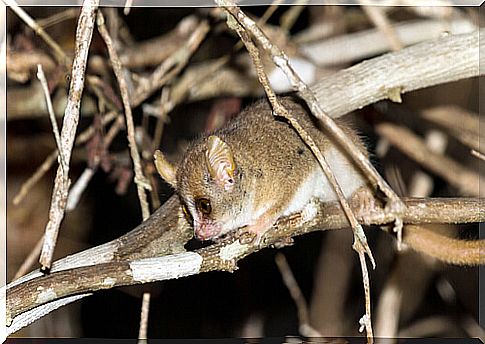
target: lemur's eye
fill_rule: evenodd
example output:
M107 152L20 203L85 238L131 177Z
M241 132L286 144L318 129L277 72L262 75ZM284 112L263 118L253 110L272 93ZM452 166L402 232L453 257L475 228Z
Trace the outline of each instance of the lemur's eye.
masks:
M196 200L196 206L199 211L203 214L205 215L209 215L210 214L212 210L210 200L206 198L199 198L197 199Z

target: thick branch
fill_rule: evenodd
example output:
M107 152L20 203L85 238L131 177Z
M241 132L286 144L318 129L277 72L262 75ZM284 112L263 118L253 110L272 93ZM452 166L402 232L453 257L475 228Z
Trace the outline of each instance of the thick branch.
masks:
M343 64L381 54L389 50L389 43L384 34L378 29L370 29L348 34L349 33L323 40L302 45L301 51L317 64L322 65ZM430 19L425 20L416 20L397 23L393 26L399 40L404 46L408 46L421 42L438 38L442 36L445 31L454 34L460 34L470 32L476 29L468 20L460 19L456 19L449 21Z
M120 252L112 252L109 259L102 263L59 271L12 286L8 286L7 311L10 320L20 314L33 308L60 298L118 286L129 285L176 278L213 270L233 271L236 267L236 262L250 254L284 239L314 231L347 228L349 223L338 202L330 203L311 203L300 213L280 219L271 231L267 232L264 242L260 248L250 244L240 244L238 239L232 236L221 242L195 252L185 252L162 257L150 258L158 255L145 246L145 254L134 254L122 251L123 259L119 256ZM485 201L480 199L408 199L406 203L407 209L403 216L403 221L407 224L472 222L485 221L485 213L478 211L485 206ZM362 206L358 196L351 201L352 209L362 224L383 224L389 221L389 215L371 202L367 208ZM166 226L174 226L172 217L159 217L157 224L149 220L135 229L137 242L145 243L158 231ZM148 235L141 238L137 236L146 231ZM175 195L168 203L177 202ZM123 240L130 239L127 234Z
M324 109L330 116L335 118L375 102L386 99L400 102L400 94L435 85L477 76L483 73L479 68L479 35L485 35L485 29L471 33L460 35L454 35L431 41L424 42L399 51L368 60L323 79L311 87Z
M75 268L83 266L101 264L114 261L122 261L148 257L168 255L185 251L183 246L192 236L192 230L185 219L181 210L179 201L176 196L172 196L145 221L131 231L120 237L112 241L83 251L61 259L53 263L51 273ZM38 271L34 271L10 283L7 288L9 288L43 275Z

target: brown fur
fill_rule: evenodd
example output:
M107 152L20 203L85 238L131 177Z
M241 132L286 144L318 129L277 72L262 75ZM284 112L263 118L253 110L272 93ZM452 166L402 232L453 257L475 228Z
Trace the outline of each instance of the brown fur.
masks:
M214 221L224 221L231 217L236 216L243 210L244 202L253 193L255 210L272 202L271 213L279 215L287 205L298 187L315 168L318 163L315 157L296 132L284 119L274 117L268 102L264 100L249 106L223 128L212 133L228 144L232 151L236 165L235 184L232 191L224 191L210 178L205 161L205 153L207 146L207 136L200 138L190 146L177 169L177 185L178 193L191 212L195 210L193 202L197 197L205 197L211 199L212 211L209 217ZM286 97L280 99L283 104L313 138L323 153L332 145L331 141L315 124L315 120L294 98ZM357 135L344 121L338 120L340 126L358 146L365 150Z

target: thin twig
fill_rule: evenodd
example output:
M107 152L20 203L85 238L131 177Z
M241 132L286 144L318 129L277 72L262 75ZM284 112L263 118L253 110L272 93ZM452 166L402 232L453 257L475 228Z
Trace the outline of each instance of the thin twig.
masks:
M275 261L280 272L284 283L289 291L291 296L294 301L298 311L299 325L299 329L301 334L306 337L322 337L322 335L310 325L310 322L308 308L304 297L302 293L287 261L285 257L282 253L276 253Z
M60 136L58 127L52 103L49 92L47 81L44 73L41 64L36 65L38 68L37 77L39 80L43 89L49 116L51 122L56 143L58 151L62 149ZM59 154L59 158L61 167L62 167L63 171L67 171L66 163L64 159L63 154Z
M189 15L178 22L176 27L172 30L160 36L139 42L132 43L134 45L125 46L120 54L120 60L127 69L157 66L174 53L190 36L197 27L199 20L196 15Z
M407 196L418 197L429 197L433 189L434 183L432 178L427 174L420 170L415 172L409 184ZM428 149L433 152L441 155L445 153L446 148L448 144L448 140L446 135L441 131L434 129L430 129L425 135L424 142Z
M56 66L56 62L50 55L38 50L20 51L13 50L9 47L7 54L6 69L8 78L24 84L31 79L31 75L38 64L42 65L46 72L49 72L54 70ZM39 89L35 87L28 87L21 89L23 90L27 89L34 93ZM12 116L9 109L8 121L17 114L14 109L13 114ZM20 103L18 108L23 108ZM33 94L29 96L33 98ZM20 94L20 92L16 94Z
M485 161L485 154L484 154L480 152L475 150L471 150L471 154L476 157L484 161Z
M130 152L133 162L135 173L135 180L141 207L143 220L146 220L150 215L150 210L148 206L147 196L144 189L151 191L151 187L149 182L144 176L135 136L135 128L131 111L130 99L128 93L128 88L124 74L123 75L122 65L107 29L105 25L103 14L99 10L97 21L99 31L108 49L108 53L119 85L126 118L126 125L128 133L128 140L130 148ZM139 339L142 340L147 338L148 313L150 301L150 293L144 293L143 298L139 334ZM128 0L125 7L125 15L127 15L131 4L131 0Z
M423 140L406 128L390 123L385 122L378 125L376 130L379 134L387 139L393 145L405 154L416 161L420 164L446 180L452 185L458 188L461 192L471 195L479 195L481 178L479 174L473 171L447 156L431 151L426 145Z
M348 292L351 286L350 279L353 273L353 250L342 249L345 242L349 242L352 238L350 231L329 231L322 242L319 251L319 257L313 273L314 278L310 304L310 317L311 325L325 337L332 336L343 336L347 334L344 329L347 318L346 304Z
M169 111L171 107L170 92L170 88L164 87L161 92L160 101L159 111L155 129L153 137L152 152L159 148L161 141L164 126L167 121L167 116Z
M306 7L305 5L308 3L308 0L300 0L294 2L293 6L289 6L289 8L282 16L280 22L281 27L287 32L289 33L289 32L297 20L300 15Z
M126 0L123 12L125 16L129 15L130 11L132 6L133 0Z
M475 150L480 150L480 141L485 139L485 135L480 132L480 122L478 114L466 110L455 106L439 106L424 110L419 116L441 127L454 138L465 146Z
M77 7L73 7L54 14L46 18L41 19L37 20L38 25L44 29L51 26L55 25L64 21L67 20L76 18L79 12L79 10Z
M431 193L434 184L432 178L427 174L421 171L416 171L411 180L409 184L407 196L420 197L428 197ZM447 143L448 145L448 140L444 133L438 130L434 129L428 131L425 135L425 139L424 141L429 150L430 150L437 154L443 154L446 149Z
M44 237L41 237L36 244L19 268L13 278L13 281L29 272L31 268L34 264L35 262L38 258L42 247Z
M57 60L63 65L66 66L70 64L71 60L65 53L61 47L53 40L51 36L46 33L42 27L37 24L35 20L34 20L17 4L15 0L2 0L5 4L11 8L26 24L50 46L53 50Z
M273 0L271 4L266 10L261 17L257 20L258 26L263 27L279 7L284 1L285 0ZM239 51L244 45L242 41L238 41L235 45L233 51Z
M62 149L58 153L63 156L66 165L64 169L58 168L56 176L49 214L49 220L46 227L43 247L39 261L43 269L50 269L55 246L57 239L59 228L64 216L69 187L70 182L68 176L69 163L79 120L79 111L82 94L84 86L84 78L88 54L94 26L95 14L98 6L99 0L85 0L83 4L76 32L76 46L71 75L72 76L61 135L61 145Z
M139 327L138 342L139 344L144 343L146 343L147 338L148 322L149 311L151 294L148 292L143 293L143 294L141 310L140 323Z
M86 168L76 182L72 187L69 194L67 202L66 211L71 211L76 208L82 194L91 180L100 164L100 159L96 156L93 163L91 167ZM123 116L119 116L110 128L108 132L103 139L102 144L106 150L110 146L114 138L124 126Z
M45 32L41 26L35 21L24 11L20 8L14 0L1 0L11 6L13 11L30 27L53 49L57 59L60 63L60 64L66 68L70 68L72 63L72 59L68 56L66 54L55 40ZM87 78L87 82L88 86L90 86L92 78Z
M24 198L28 195L30 191L45 174L49 170L56 160L58 156L58 150L55 150L49 154L41 165L37 169L31 177L23 183L17 195L13 199L13 204L16 205L20 204Z
M109 147L116 136L119 132L124 126L123 116L119 116L110 128L108 132L106 134L103 141L103 145L106 147Z
M399 322L403 311L402 307L408 303L410 295L404 291L412 288L418 284L422 288L415 288L412 297L422 294L426 290L427 278L429 275L430 266L424 263L415 268L415 263L423 261L422 257L411 251L402 251L397 254L393 268L387 279L379 299L376 314L376 335L380 337L396 337L399 329ZM413 175L408 188L409 191L402 194L416 197L428 197L432 192L434 183L433 179L426 173L418 169ZM431 128L426 134L426 145L433 151L437 153L443 153L447 145L447 139L443 132ZM413 278L408 278L408 271L413 268ZM409 226L405 225L403 230L407 235ZM390 143L384 137L380 139Z
M364 0L359 0L362 9L370 19L373 23L385 36L392 50L395 51L402 50L403 46L395 30L384 12L381 7L375 6L366 6Z
M58 156L58 150L56 149L49 154L45 159L43 163L39 166L32 176L23 183L20 190L17 194L13 199L13 204L18 205L27 196L29 192L35 185L45 174L51 167L55 161ZM77 137L75 143L76 146L80 145L86 142L94 135L95 131L94 125L91 125L81 133ZM115 118L115 117L120 115L115 112L111 112L102 117L101 125L104 126Z
M151 73L149 77L141 79L139 84L131 99L132 106L137 106L157 89L163 86L181 71L187 64L190 58L200 45L208 33L210 28L208 22L203 19L194 30L190 36L179 49L174 52L170 57L166 59Z
M66 212L69 212L75 209L80 199L82 194L86 188L93 175L95 174L95 170L92 168L86 168L82 173L74 184L71 188L69 194L66 207Z
M264 25L271 17L274 13L284 1L285 0L274 0L259 19L258 21L258 25Z
M135 136L135 131L133 119L126 81L122 70L122 66L117 53L113 46L111 38L107 30L104 22L104 18L101 12L98 12L98 16L97 21L98 29L108 49L109 56L120 88L125 113L127 130L131 156L133 161L135 174L135 181L142 211L142 216L144 220L149 217L150 213L146 194L144 189L151 190L151 186L145 177L142 170L140 157L137 146Z
M458 130L450 130L449 134L459 142L466 147L472 150L476 151L480 149L480 143L483 137L477 136L469 132L461 132Z
M438 106L425 109L420 113L420 117L421 117L435 124L450 130L456 130L469 132L477 136L485 136L485 134L480 131L480 118L478 114L460 107L451 105L444 106Z
M360 241L354 240L353 248L358 252L361 267L363 284L364 288L365 304L365 314L360 318L359 323L362 326L359 328L359 332L362 332L365 328L367 337L367 343L372 344L374 339L373 337L373 333L371 317L371 303L370 288L369 277L365 257L365 249L362 245Z

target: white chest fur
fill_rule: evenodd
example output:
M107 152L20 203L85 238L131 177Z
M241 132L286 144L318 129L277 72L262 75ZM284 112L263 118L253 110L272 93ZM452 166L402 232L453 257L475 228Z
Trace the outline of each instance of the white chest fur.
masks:
M338 199L334 190L320 166L318 166L306 179L299 188L283 214L285 216L302 210L309 202L313 198L317 198L323 201L332 201ZM325 153L325 158L333 172L346 198L350 197L357 189L365 184L365 180L355 166L335 148L332 148Z

